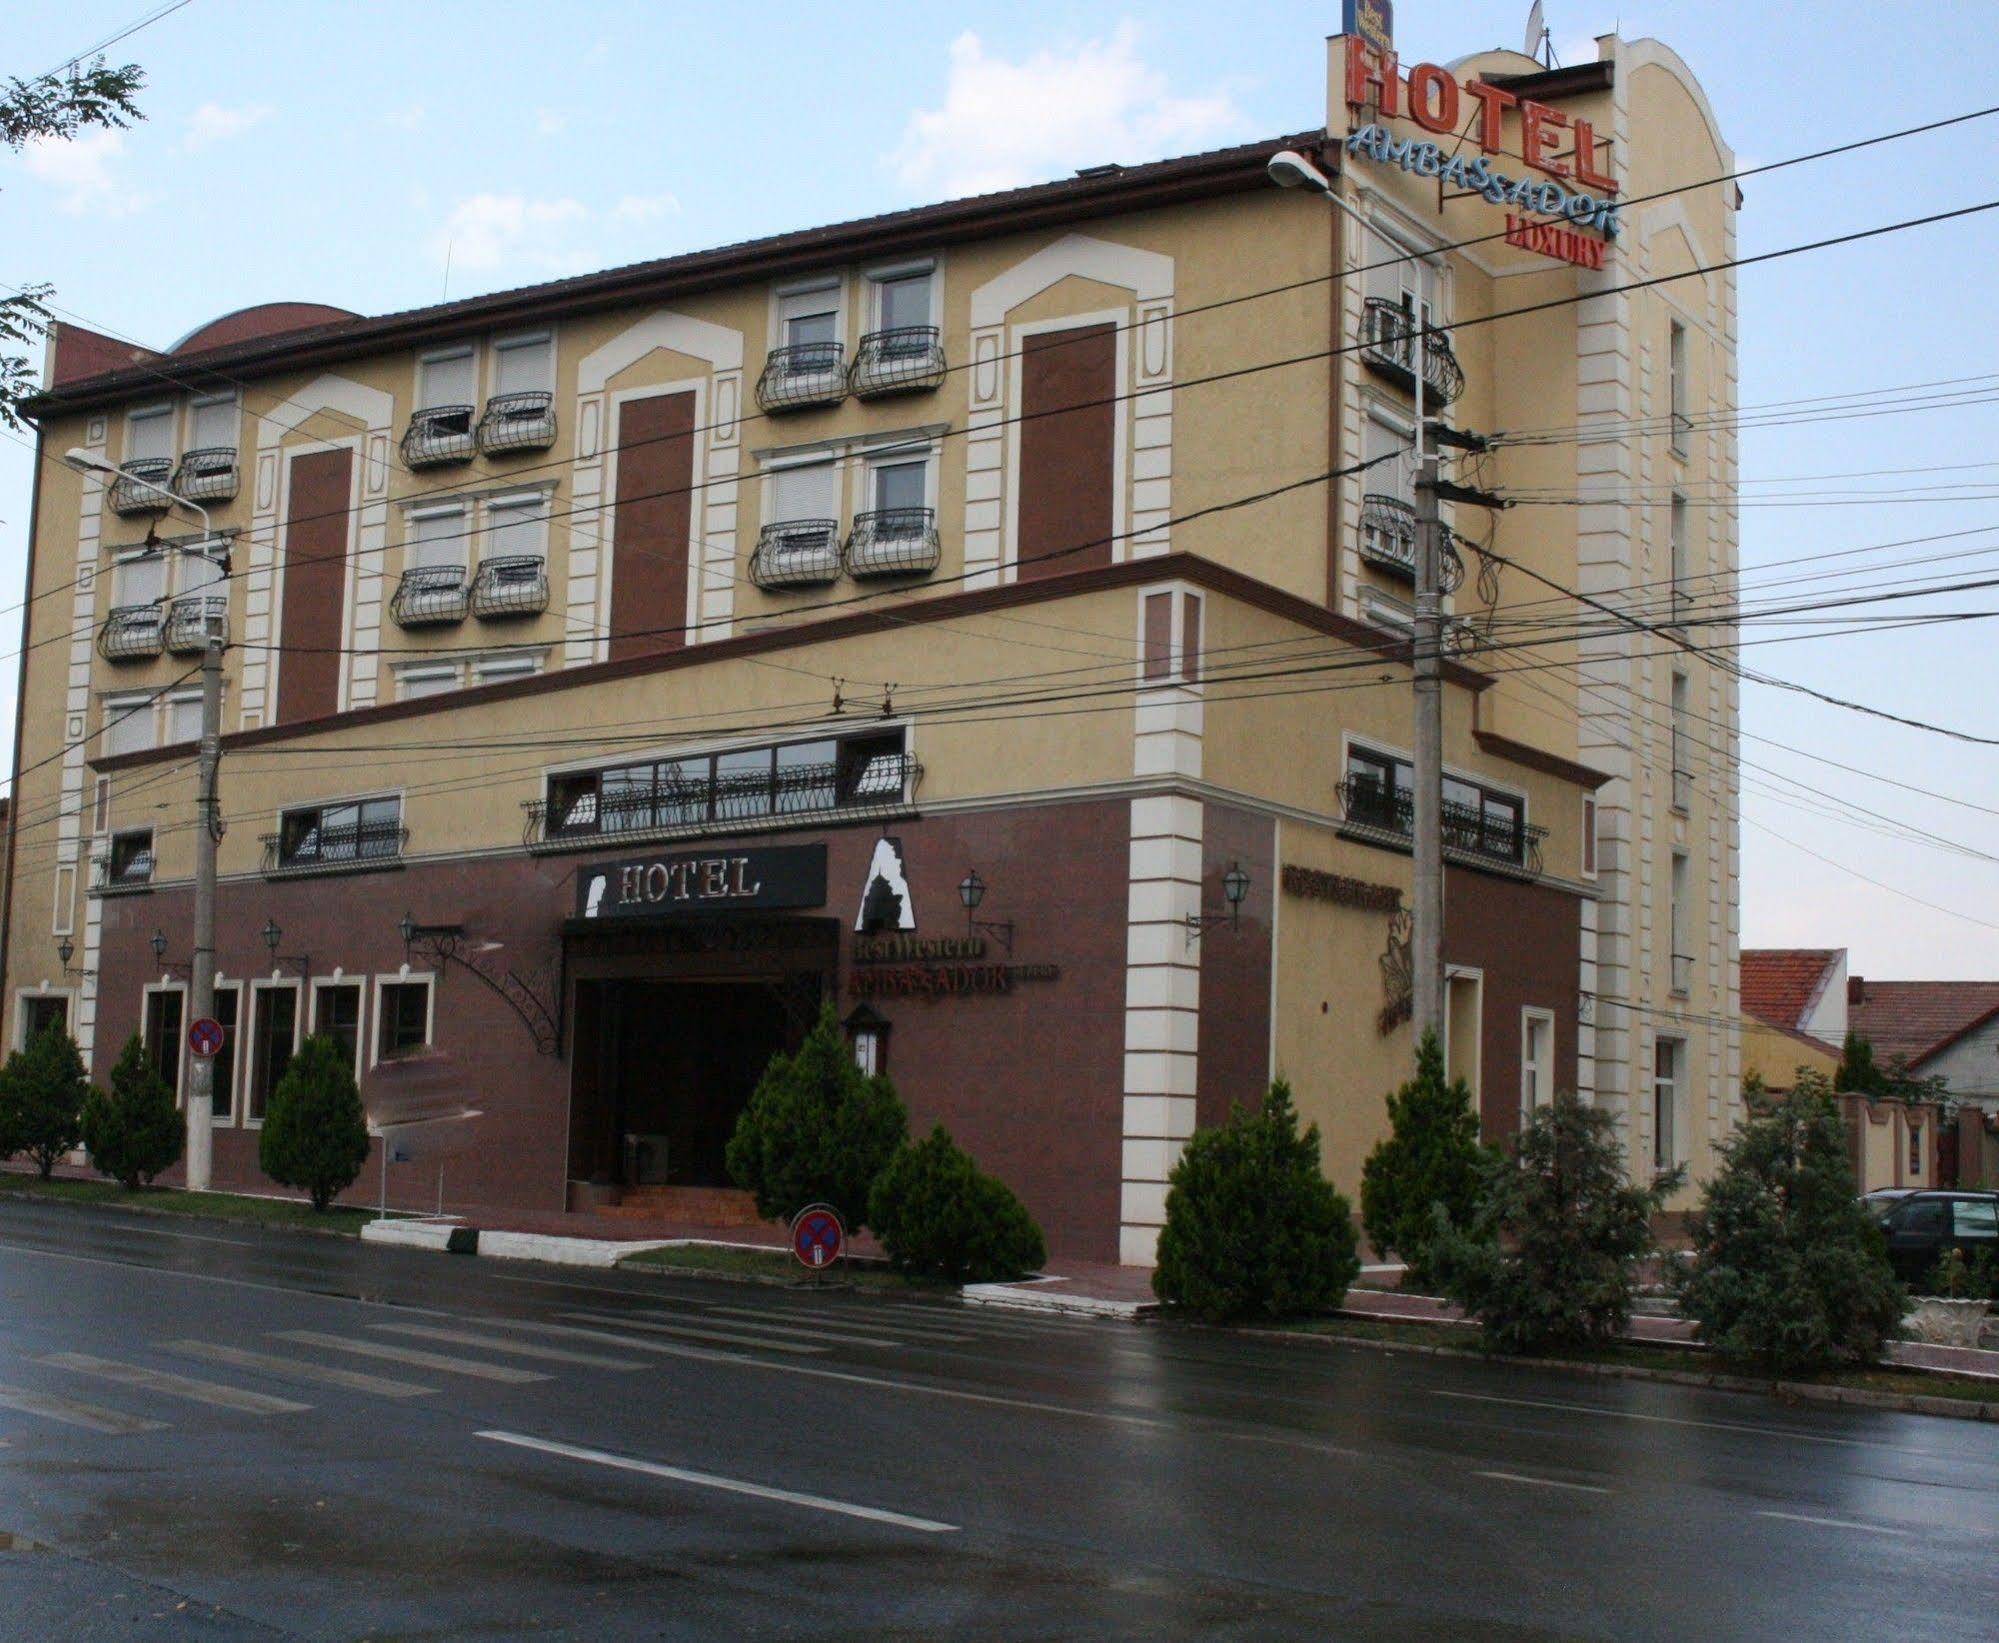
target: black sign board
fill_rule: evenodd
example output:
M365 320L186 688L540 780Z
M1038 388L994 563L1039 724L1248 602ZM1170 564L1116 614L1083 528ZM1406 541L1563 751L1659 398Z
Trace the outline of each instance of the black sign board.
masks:
M826 901L826 848L824 843L790 847L735 849L721 847L708 851L644 856L583 866L577 875L577 919L586 920L663 917L757 909L819 907Z

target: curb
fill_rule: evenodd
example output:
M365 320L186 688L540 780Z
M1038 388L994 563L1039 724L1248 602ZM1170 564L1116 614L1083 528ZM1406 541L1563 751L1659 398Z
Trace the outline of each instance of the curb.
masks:
M1159 1313L1159 1301L1125 1301L1027 1288L1021 1283L964 1285L959 1294L963 1303L1009 1310L1133 1322ZM1061 1278L1029 1280L1028 1282L1049 1284L1064 1282Z
M192 1222L235 1227L255 1233L299 1233L328 1238L355 1239L363 1230L345 1231L329 1226L316 1226L306 1223L258 1221L205 1210L173 1210L147 1204L102 1200L70 1199L42 1195L26 1189L11 1189L0 1183L0 1204L12 1201L67 1209L72 1208L147 1217L175 1222ZM272 1197L260 1201L303 1202ZM231 1194L256 1199L259 1195ZM184 1189L167 1188L158 1190L176 1192ZM0 1172L0 1181L9 1172Z
M446 1221L375 1220L360 1228L361 1241L373 1244L589 1268L611 1268L628 1256L683 1240L641 1240L614 1242L539 1234L486 1230Z

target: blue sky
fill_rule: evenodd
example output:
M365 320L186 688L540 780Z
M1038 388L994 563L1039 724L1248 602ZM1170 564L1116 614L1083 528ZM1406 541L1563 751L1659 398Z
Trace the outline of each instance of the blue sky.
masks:
M376 312L1066 173L1078 165L1151 158L1308 126L1323 120L1323 47L1337 4L886 5L862 28L848 7L470 3L297 5L196 0L116 50L148 68L147 122L125 133L0 162L0 281L51 280L77 318L158 346L244 303L294 297ZM1743 727L1802 752L1745 739L1744 934L1747 944L1849 946L1856 970L1882 977L1999 976L1999 775L1999 753L1752 685ZM1999 102L1999 47L1972 7L1818 4L1801 32L1796 8L1715 3L1614 7L1550 0L1550 23L1564 61L1590 56L1598 29L1666 39L1700 75L1745 165ZM1999 373L1989 301L1999 213L1744 270L1741 279L1741 401L1752 406ZM1948 532L1999 531L1998 405L1915 411L1891 397L1894 414L1801 420L1795 410L1742 436L1744 568ZM1999 118L1746 181L1740 248L1746 255L1999 196ZM1810 687L1977 734L1992 734L1997 621L1868 634L1760 626L1744 662ZM0 73L38 73L143 14L142 0L75 0L13 19ZM1396 25L1405 60L1519 42L1526 3L1402 3ZM1971 535L1760 575L1865 567L1852 579L1999 575L1999 535ZM31 457L0 439L0 587L21 585ZM1997 588L1913 603L1911 611L1999 609ZM0 736L12 730L13 665L0 666ZM1928 791L1912 793L1804 757L1829 757ZM1864 820L1823 815L1828 794L1862 808ZM1824 580L1772 592L1836 592L1852 583ZM1964 557L1894 571L1899 561L1948 552Z

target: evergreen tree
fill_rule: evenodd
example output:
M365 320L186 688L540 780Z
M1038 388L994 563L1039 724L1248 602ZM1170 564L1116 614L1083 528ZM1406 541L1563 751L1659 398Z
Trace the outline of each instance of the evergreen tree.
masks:
M1317 1125L1300 1133L1288 1083L1272 1083L1259 1108L1236 1107L1225 1124L1199 1131L1191 1138L1172 1172L1152 1284L1158 1297L1209 1321L1276 1319L1335 1308L1360 1272L1350 1204L1322 1174Z
M186 1129L172 1092L155 1070L137 1033L129 1038L111 1072L108 1091L92 1086L82 1108L80 1131L95 1167L102 1173L120 1181L128 1191L149 1183L181 1157Z
M867 1218L898 1271L961 1284L1012 1280L1037 1269L1047 1260L1043 1234L1018 1198L1003 1182L982 1172L939 1124L927 1139L902 1146L873 1182Z
M1840 1061L1834 1075L1833 1087L1836 1091L1878 1096L1890 1094L1890 1078L1876 1061L1870 1040L1860 1033L1849 1030L1844 1039Z
M1387 1098L1391 1133L1377 1144L1364 1164L1361 1191L1362 1221L1370 1244L1382 1255L1395 1254L1406 1266L1405 1288L1432 1289L1437 1278L1428 1256L1437 1231L1432 1207L1442 1204L1448 1226L1468 1227L1477 1206L1482 1164L1489 1154L1479 1140L1479 1123L1471 1091L1463 1079L1446 1080L1442 1049L1433 1033L1425 1033L1418 1047L1415 1076Z
M13 1053L0 1071L0 1134L10 1152L26 1152L36 1163L42 1179L50 1179L54 1164L80 1141L80 1119L88 1084L79 1049L62 1024L51 1022L33 1037L24 1050Z
M726 1147L725 1160L731 1179L754 1194L760 1215L787 1222L810 1203L831 1204L851 1231L863 1226L875 1180L906 1139L907 1116L888 1079L862 1074L829 1001L795 1055L776 1055L765 1070Z
M1744 1089L1748 1115L1723 1150L1723 1165L1703 1189L1700 1208L1689 1220L1694 1256L1680 1283L1680 1308L1719 1355L1777 1375L1845 1361L1872 1362L1898 1326L1905 1298L1889 1267L1881 1228L1858 1200L1845 1129L1824 1076L1806 1071L1782 1098L1764 1099L1754 1081Z
M350 1059L329 1036L316 1035L306 1038L270 1095L259 1139L259 1163L264 1173L276 1183L306 1190L316 1211L323 1211L334 1197L356 1179L368 1156L370 1141Z
M1433 1252L1446 1295L1481 1323L1487 1345L1507 1352L1599 1348L1621 1335L1628 1321L1638 1262L1653 1246L1649 1220L1678 1179L1677 1171L1641 1188L1625 1179L1624 1152L1612 1117L1564 1091L1528 1118L1512 1157L1489 1155L1483 1167L1479 1206L1467 1230L1448 1227L1441 1206L1435 1210L1438 1237Z

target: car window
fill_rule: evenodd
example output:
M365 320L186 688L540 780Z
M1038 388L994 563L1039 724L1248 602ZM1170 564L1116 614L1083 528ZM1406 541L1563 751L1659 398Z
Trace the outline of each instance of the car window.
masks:
M1954 1236L1992 1238L1999 1237L1999 1203L1992 1200L1958 1199L1952 1203L1953 1230Z
M1892 1230L1903 1233L1942 1233L1945 1228L1946 1203L1936 1200L1918 1200L1900 1205L1891 1225Z

